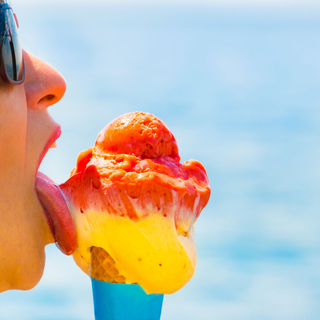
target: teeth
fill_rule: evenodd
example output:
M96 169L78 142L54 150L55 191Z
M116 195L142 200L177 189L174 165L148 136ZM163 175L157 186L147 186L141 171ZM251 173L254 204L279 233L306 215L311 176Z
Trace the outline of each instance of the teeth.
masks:
M50 148L57 148L57 145L56 140L51 146Z

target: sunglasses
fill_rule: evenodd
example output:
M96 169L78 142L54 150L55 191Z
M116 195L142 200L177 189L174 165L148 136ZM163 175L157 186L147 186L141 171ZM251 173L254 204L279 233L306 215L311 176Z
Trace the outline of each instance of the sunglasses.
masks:
M25 70L23 58L23 53L18 34L18 22L15 14L14 14L12 9L6 0L0 0L0 73L2 78L5 82L13 85L20 84L24 81L25 77Z

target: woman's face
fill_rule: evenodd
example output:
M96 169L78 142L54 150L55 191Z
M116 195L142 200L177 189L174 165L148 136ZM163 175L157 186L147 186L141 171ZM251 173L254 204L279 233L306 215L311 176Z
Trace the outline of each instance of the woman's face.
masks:
M62 76L49 65L24 51L26 74L25 82L19 85L7 85L0 77L0 228L0 292L12 289L18 289L27 290L33 288L41 278L45 262L45 256L44 249L47 244L55 242L51 233L44 214L44 210L39 202L35 188L37 170L43 157L60 133L60 128L53 120L48 113L48 108L60 100L65 93L66 85Z

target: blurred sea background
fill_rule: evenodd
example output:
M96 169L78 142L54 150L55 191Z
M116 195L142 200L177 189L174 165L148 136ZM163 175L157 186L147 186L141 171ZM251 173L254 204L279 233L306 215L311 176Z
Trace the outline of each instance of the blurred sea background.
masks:
M320 213L320 8L311 2L273 1L237 3L230 1L221 6L216 2L145 3L131 2L119 4L104 2L18 1L11 2L18 16L23 47L56 67L66 78L68 89L62 101L49 108L51 115L62 126L63 132L56 149L50 150L40 169L59 184L67 179L79 152L93 145L98 132L112 119L124 113L135 111L151 112L163 120L174 134L178 142L182 161L194 158L202 162L207 169L212 189L211 200L195 224L198 261L195 276L187 286L174 295L165 297L162 320L320 320ZM47 247L47 263L43 278L36 288L27 292L14 291L0 294L0 319L51 320L94 320L90 279L76 266L71 257L63 256L53 244Z

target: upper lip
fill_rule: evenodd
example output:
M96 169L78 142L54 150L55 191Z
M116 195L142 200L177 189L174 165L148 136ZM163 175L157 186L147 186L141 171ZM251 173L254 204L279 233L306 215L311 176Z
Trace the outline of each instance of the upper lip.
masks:
M59 125L57 125L54 130L51 136L47 142L44 148L39 157L37 169L38 169L44 157L50 148L53 143L60 137L61 133L61 126Z

